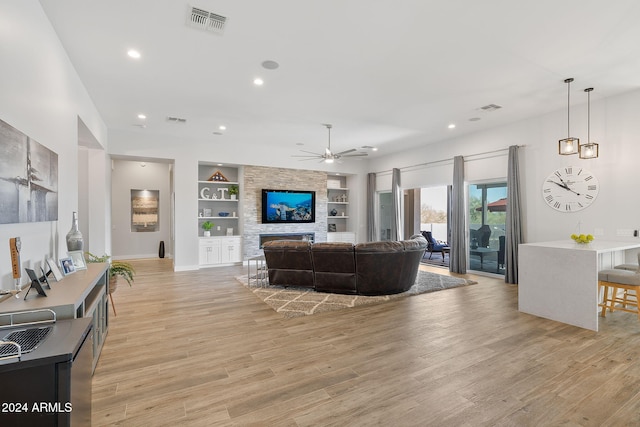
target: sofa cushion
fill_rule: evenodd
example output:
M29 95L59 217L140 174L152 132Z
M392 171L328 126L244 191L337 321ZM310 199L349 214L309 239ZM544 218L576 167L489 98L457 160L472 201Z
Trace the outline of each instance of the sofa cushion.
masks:
M350 243L336 242L317 243L312 246L312 255L315 287L317 291L350 294L356 293L356 283L354 249L354 245Z
M313 265L311 257L311 243L307 241L275 240L264 243L263 247L269 278L269 283L275 285L289 286L314 287L313 269Z

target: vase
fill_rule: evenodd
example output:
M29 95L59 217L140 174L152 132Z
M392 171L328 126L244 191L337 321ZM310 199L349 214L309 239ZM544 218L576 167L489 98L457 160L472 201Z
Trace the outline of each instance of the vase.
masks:
M72 221L72 226L70 231L66 234L67 250L70 251L83 251L83 238L82 234L79 230L78 225L78 219L77 212L73 212Z
M204 231L204 237L210 237L210 235L211 235L209 230L205 230L207 231Z

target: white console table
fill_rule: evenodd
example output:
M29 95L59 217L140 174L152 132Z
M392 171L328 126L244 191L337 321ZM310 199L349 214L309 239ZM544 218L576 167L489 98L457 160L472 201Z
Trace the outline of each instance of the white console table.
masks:
M587 245L579 245L571 240L523 244L519 245L519 278L518 291L519 311L584 328L598 331L598 271L603 268L608 268L613 265L603 265L602 260L608 256L611 264L625 262L625 251L640 248L640 243L608 241L594 241Z

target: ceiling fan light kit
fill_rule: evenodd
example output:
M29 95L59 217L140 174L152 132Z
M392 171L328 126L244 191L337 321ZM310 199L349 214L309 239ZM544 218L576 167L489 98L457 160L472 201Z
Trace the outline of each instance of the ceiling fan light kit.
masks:
M326 149L324 153L316 153L308 151L300 150L308 155L295 155L292 157L304 157L300 160L309 160L318 159L322 162L329 164L333 163L338 160L344 157L363 157L369 155L366 153L360 153L355 149L351 149L336 153L331 150L331 134L332 124L322 124L327 128L328 132L328 144Z

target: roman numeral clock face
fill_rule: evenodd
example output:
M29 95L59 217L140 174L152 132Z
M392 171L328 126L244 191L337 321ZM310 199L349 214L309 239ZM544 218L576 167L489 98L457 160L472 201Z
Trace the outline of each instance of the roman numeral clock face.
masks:
M564 167L558 169L547 177L543 185L543 197L545 202L554 209L561 212L574 212L579 211L587 207L594 201L598 194L599 188L598 181L594 174L583 168L579 167Z

